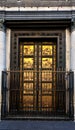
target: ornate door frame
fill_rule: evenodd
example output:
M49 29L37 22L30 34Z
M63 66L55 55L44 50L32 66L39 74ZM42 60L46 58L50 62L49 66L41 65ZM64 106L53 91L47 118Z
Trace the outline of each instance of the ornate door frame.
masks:
M65 70L66 66L65 63L66 65L65 60L66 62L66 58L65 54L66 56L65 51L65 31L59 31L61 30L57 31L33 31L35 30L31 31L32 30L28 31L14 31L14 29L11 33L11 58L10 65L10 69L14 69L12 70L17 69L18 69L18 59L17 61L18 57L18 47L19 39L22 38L26 38L24 37L29 38L33 38L31 37L36 38L41 38L39 37L44 38L42 37L49 38L57 38L57 53L58 51L57 56L57 68L59 68Z
M11 37L12 35L11 40L11 59L10 66L10 70L19 70L19 58L18 54L19 46L19 40L25 38L23 39L28 38L39 38L37 39L42 38L43 38L50 39L48 38L56 39L57 41L57 71L58 69L61 70L65 70L65 31L33 31L35 30L31 31L32 30L28 31L20 31L22 30L18 31L14 31L14 29L11 33ZM66 104L63 105L66 106ZM64 108L65 110L65 107Z

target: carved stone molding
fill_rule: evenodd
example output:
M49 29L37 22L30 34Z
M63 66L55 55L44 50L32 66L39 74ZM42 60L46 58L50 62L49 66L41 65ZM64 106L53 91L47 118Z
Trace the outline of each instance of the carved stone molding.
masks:
M4 31L5 29L4 23L4 19L0 19L0 31Z
M75 20L74 17L71 21L71 31L75 30Z

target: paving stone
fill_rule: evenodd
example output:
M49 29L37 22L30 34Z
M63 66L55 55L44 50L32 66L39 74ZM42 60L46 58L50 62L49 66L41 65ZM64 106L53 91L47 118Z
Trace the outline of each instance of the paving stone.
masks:
M1 121L0 124L0 130L75 130L75 122L69 121L23 121L25 120L21 121L22 120L18 121L14 120L16 121Z

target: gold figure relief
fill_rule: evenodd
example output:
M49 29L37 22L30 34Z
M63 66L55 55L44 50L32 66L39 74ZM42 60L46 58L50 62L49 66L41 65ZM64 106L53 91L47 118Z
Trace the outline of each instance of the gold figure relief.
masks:
M33 72L29 72L28 70L28 72L24 72L24 80L33 81Z
M52 83L42 83L42 93L45 94L52 94Z
M42 68L47 68L52 69L52 58L42 58Z
M26 46L28 45L24 45L24 53L23 51L24 55L33 55L34 53L34 46L30 45Z
M48 71L42 71L42 81L52 81L52 73Z
M23 106L25 107L33 107L33 96L23 96ZM28 109L29 108L27 108L27 109Z
M46 108L50 109L52 105L52 96L42 96L42 107L43 105L44 109L48 109Z
M33 58L23 58L24 62L23 66L24 64L24 68L33 68L33 61L34 63Z
M23 87L24 86L23 94L33 94L33 83L24 83Z
M52 46L50 45L51 46L47 45L43 45L42 48L42 53L43 57L44 55L48 56L46 55L52 55Z

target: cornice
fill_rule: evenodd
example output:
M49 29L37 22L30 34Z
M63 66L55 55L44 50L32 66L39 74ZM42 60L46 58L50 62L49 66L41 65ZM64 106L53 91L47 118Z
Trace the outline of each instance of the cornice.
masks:
M14 20L12 21L17 20L21 20L19 21L24 20L60 20L58 19L63 20L61 19L66 20L68 20L75 19L75 10L65 11L66 10L62 11L60 10L59 12L58 10L56 11L52 10L54 11L47 11L43 10L39 11L40 10L36 11L35 10L33 11L22 11L18 10L20 11L0 11L0 17L1 19L5 19L5 21Z
M6 20L56 20L61 19L59 20L64 19L71 19L73 15L74 18L75 16L75 11L71 12L73 11L13 11L15 12L11 11L0 11L0 18L4 18Z

